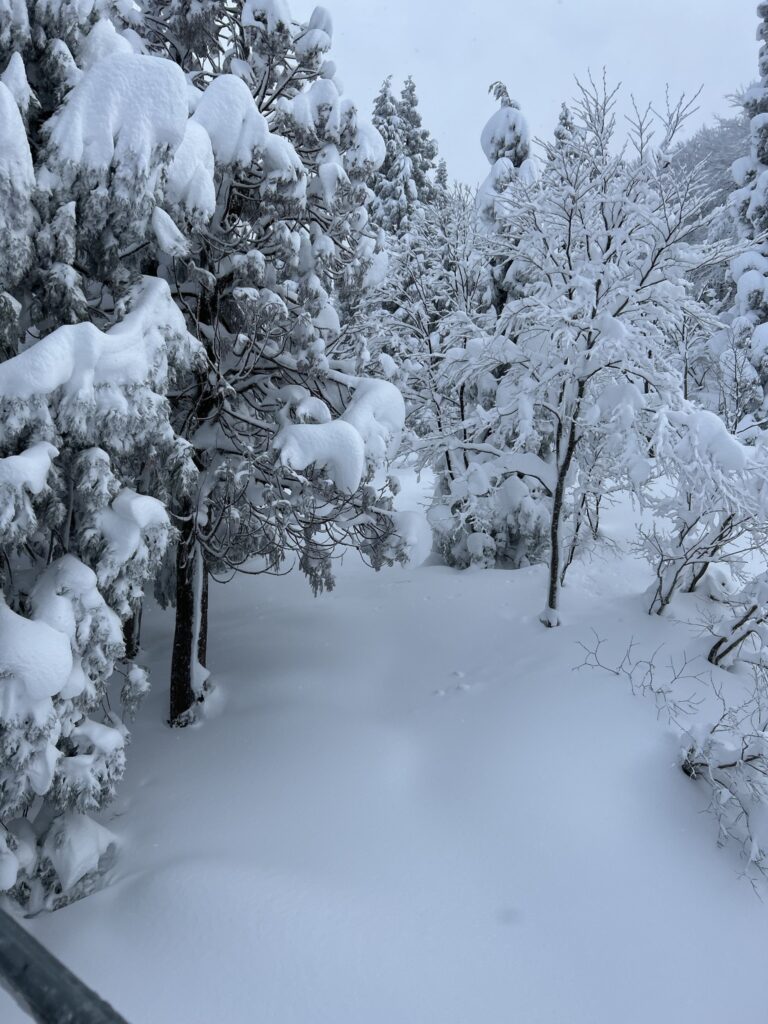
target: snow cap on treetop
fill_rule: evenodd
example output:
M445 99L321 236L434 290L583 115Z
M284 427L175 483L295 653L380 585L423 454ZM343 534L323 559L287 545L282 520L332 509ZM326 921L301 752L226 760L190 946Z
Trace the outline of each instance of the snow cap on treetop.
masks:
M481 145L489 163L493 164L501 158L511 159L515 166L520 166L529 155L530 147L530 133L528 125L516 101L511 99L505 86L497 81L489 89L500 102L501 106L491 117L483 129L481 136Z

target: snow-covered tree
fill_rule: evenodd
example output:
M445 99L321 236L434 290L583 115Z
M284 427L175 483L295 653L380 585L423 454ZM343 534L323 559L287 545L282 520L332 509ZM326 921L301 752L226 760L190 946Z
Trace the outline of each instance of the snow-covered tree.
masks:
M372 470L397 444L403 417L403 400L394 385L361 377L367 355L341 323L337 298L341 289L375 269L378 237L368 224L369 178L385 157L382 139L341 93L328 55L333 30L328 12L318 7L307 22L294 22L285 4L250 1L195 10L158 3L146 23L153 47L180 61L190 80L193 111L184 140L169 171L167 214L191 234L190 252L167 250L164 272L191 329L205 347L207 365L174 396L176 423L194 445L200 487L174 510L180 533L176 564L176 628L172 671L171 720L184 725L205 684L205 590L209 574L224 578L236 570L283 571L293 556L316 591L333 586L332 555L338 544L357 544L376 566L397 556L390 495L375 492L368 482Z
M535 173L531 158L531 144L530 129L517 101L511 98L505 84L496 81L488 89L499 102L499 108L486 123L481 135L481 146L491 168L479 191L478 202L482 216L490 224L495 223L503 206L503 197L507 189L521 174L529 179Z
M444 158L440 158L435 173L435 184L438 196L447 192L449 185L448 171L447 164Z
M501 105L486 124L481 135L481 146L490 166L489 172L479 189L477 200L479 212L490 233L495 230L504 202L504 196L518 179L528 182L534 180L536 174L535 163L531 156L530 130L517 102L511 98L505 85L498 81L488 88ZM506 300L515 291L515 283L509 273L511 264L509 259L496 254L492 257L493 305L499 315L502 311Z
M753 242L748 251L742 253L732 262L731 272L737 290L732 315L732 328L737 337L739 346L745 348L759 379L764 398L756 418L764 420L768 390L768 244L764 238L768 221L768 3L762 2L758 6L760 50L759 59L759 81L745 92L742 98L745 114L750 120L750 152L733 163L733 173L737 187L731 198L740 234L744 240Z
M549 575L547 602L542 621L557 626L564 543L578 525L583 496L601 492L607 480L638 486L651 474L649 445L653 418L663 408L678 408L684 400L678 354L669 339L689 300L685 273L698 259L691 240L701 225L705 192L692 177L680 180L665 154L675 127L683 119L685 103L670 111L662 150L650 149L647 122L636 124L634 156L614 153L614 94L591 83L581 88L567 145L558 138L546 148L537 180L516 174L493 204L497 227L489 244L497 265L507 265L506 282L514 281L514 289L508 290L495 335L482 338L455 363L456 381L474 381L493 397L471 408L464 421L475 446L466 482L481 493L496 494L503 508L527 507L536 550L541 550L542 510L547 520ZM501 127L486 131L487 139L523 137L516 108L503 105ZM480 532L470 543L493 560L497 539Z
M482 252L482 234L471 191L463 185L447 191L441 202L421 208L407 235L390 239L388 273L373 297L377 307L366 325L371 335L369 346L382 376L399 383L407 400L409 425L421 439L431 438L444 446L454 425L460 421L459 402L442 390L441 367L447 350L459 344L460 333L472 335L479 323L488 324L489 278L487 264Z
M172 157L183 139L188 114L186 81L172 63L135 52L131 43L105 15L108 4L4 4L0 34L0 192L2 362L0 366L0 569L3 640L0 644L0 762L0 818L6 830L0 851L3 886L32 908L57 905L88 889L111 838L86 815L108 802L123 771L127 719L147 684L144 670L127 657L124 632L162 560L173 531L163 504L187 460L187 446L174 434L166 395L176 378L190 371L201 354L164 282L155 277L163 188Z
M712 209L726 203L734 186L732 171L733 163L742 158L750 145L750 120L743 114L729 117L716 117L713 123L704 125L673 148L671 159L686 173L697 171L703 178L710 198L709 202Z
M423 124L419 110L415 84L410 75L405 82L398 100L393 96L390 76L383 83L374 103L372 121L385 142L385 158L371 181L375 198L372 210L376 222L390 235L400 236L410 230L416 210L422 205L434 202L438 193L435 175L436 144Z
M435 193L436 160L438 148L428 129L424 127L422 118L418 108L419 104L415 83L412 76L407 76L401 91L398 106L404 150L410 161L410 179L418 201L425 204L433 201Z

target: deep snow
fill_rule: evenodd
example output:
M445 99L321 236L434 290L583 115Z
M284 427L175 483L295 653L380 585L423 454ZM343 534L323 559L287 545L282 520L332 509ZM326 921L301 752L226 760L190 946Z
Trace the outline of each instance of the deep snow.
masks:
M593 627L620 653L633 635L645 653L665 642L672 653L693 641L685 625L647 617L641 595L650 581L647 568L630 557L607 554L575 568L563 601L566 626L548 632L536 621L544 596L544 570L461 572L434 565L372 573L348 555L333 593L314 600L301 577L241 579L213 592L210 666L219 689L201 726L173 733L163 725L170 616L154 611L144 627L155 687L136 724L125 784L105 820L123 842L108 888L73 906L29 921L29 929L135 1024L663 1024L684 1019L709 1024L764 1015L768 910L742 878L736 849L718 849L705 795L677 767L675 741L649 701L633 696L622 679L575 669ZM27 1020L0 992L0 1019L6 1024ZM609 515L607 531L620 538L623 511Z

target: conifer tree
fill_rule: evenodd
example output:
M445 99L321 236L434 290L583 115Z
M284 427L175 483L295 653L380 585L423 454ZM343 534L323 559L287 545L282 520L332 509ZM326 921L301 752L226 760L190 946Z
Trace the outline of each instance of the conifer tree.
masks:
M448 171L445 159L440 159L435 174L435 184L440 194L448 189Z
M435 162L438 150L437 145L427 129L423 125L415 83L411 75L407 77L401 91L398 106L402 128L404 150L410 160L410 177L416 200L425 205L434 199L434 184Z
M409 75L397 100L392 93L390 76L384 82L374 104L373 123L384 140L386 149L385 158L372 183L375 199L373 211L376 222L390 235L403 235L412 224L415 212L421 205L434 201L436 194L434 176L437 145L423 126L414 81Z
M295 559L316 592L332 587L331 556L337 544L357 544L377 566L397 555L390 496L376 493L366 482L374 465L397 441L403 417L402 399L393 385L360 377L367 355L340 319L339 293L367 277L377 261L378 232L369 226L367 205L371 197L366 182L384 159L384 144L378 132L359 118L354 104L341 96L328 58L333 29L327 11L318 7L306 23L293 22L285 5L249 2L214 6L191 14L160 2L147 26L152 45L173 60L183 51L183 66L199 93L179 157L181 169L190 167L188 153L198 152L200 164L213 169L212 190L202 193L172 165L169 172L170 216L192 234L190 252L169 258L164 271L189 324L205 348L207 366L174 399L177 426L193 444L201 484L187 502L174 509L180 532L175 571L176 630L171 683L171 721L183 726L205 689L206 586L209 574L225 579L237 570L278 571Z
M491 235L505 211L505 195L519 178L529 182L535 175L534 165L530 158L530 130L518 103L511 98L505 85L499 81L490 85L489 90L501 105L486 124L481 135L481 146L490 165L490 171L478 191L478 210ZM503 258L496 254L491 261L493 288L493 305L499 316L515 285L508 275L512 260Z
M146 672L128 657L122 628L136 613L146 585L156 574L173 531L163 504L184 476L189 449L172 431L166 394L176 377L188 372L201 355L163 281L154 276L167 225L158 206L171 160L183 137L187 118L187 88L183 73L169 62L137 53L100 6L82 4L3 4L0 34L0 194L2 361L0 365L0 633L0 673L4 694L0 712L0 819L4 827L0 850L0 882L31 910L66 902L93 886L99 861L112 842L108 831L87 816L110 800L124 768L128 720L147 685Z
M748 245L748 249L732 262L731 273L735 284L736 294L730 318L736 349L745 351L757 376L761 393L760 408L754 411L754 418L763 423L768 409L768 242L764 239L768 226L768 113L768 3L760 2L757 11L760 21L757 34L761 44L758 63L759 81L743 94L744 111L750 122L750 153L737 160L732 169L737 187L732 195L731 202L740 236Z

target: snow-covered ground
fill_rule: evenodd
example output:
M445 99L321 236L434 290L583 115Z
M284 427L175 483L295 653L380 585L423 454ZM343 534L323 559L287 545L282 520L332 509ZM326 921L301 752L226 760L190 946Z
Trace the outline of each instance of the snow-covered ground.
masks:
M618 654L633 636L646 654L663 642L671 653L696 643L686 626L647 617L642 598L649 571L630 556L607 555L575 568L564 598L564 627L548 632L536 622L545 591L543 570L460 572L435 565L373 573L348 556L333 593L314 600L300 575L238 580L213 592L210 664L219 689L203 725L174 733L164 726L169 616L155 611L145 629L155 688L136 725L127 778L107 819L123 842L108 888L73 906L29 921L30 930L135 1024L638 1024L763 1019L768 910L742 878L736 849L718 850L705 796L676 766L676 743L650 701L631 695L624 680L575 668L594 627ZM27 1019L0 993L0 1019L7 1024ZM618 537L622 514L614 512L606 528Z

